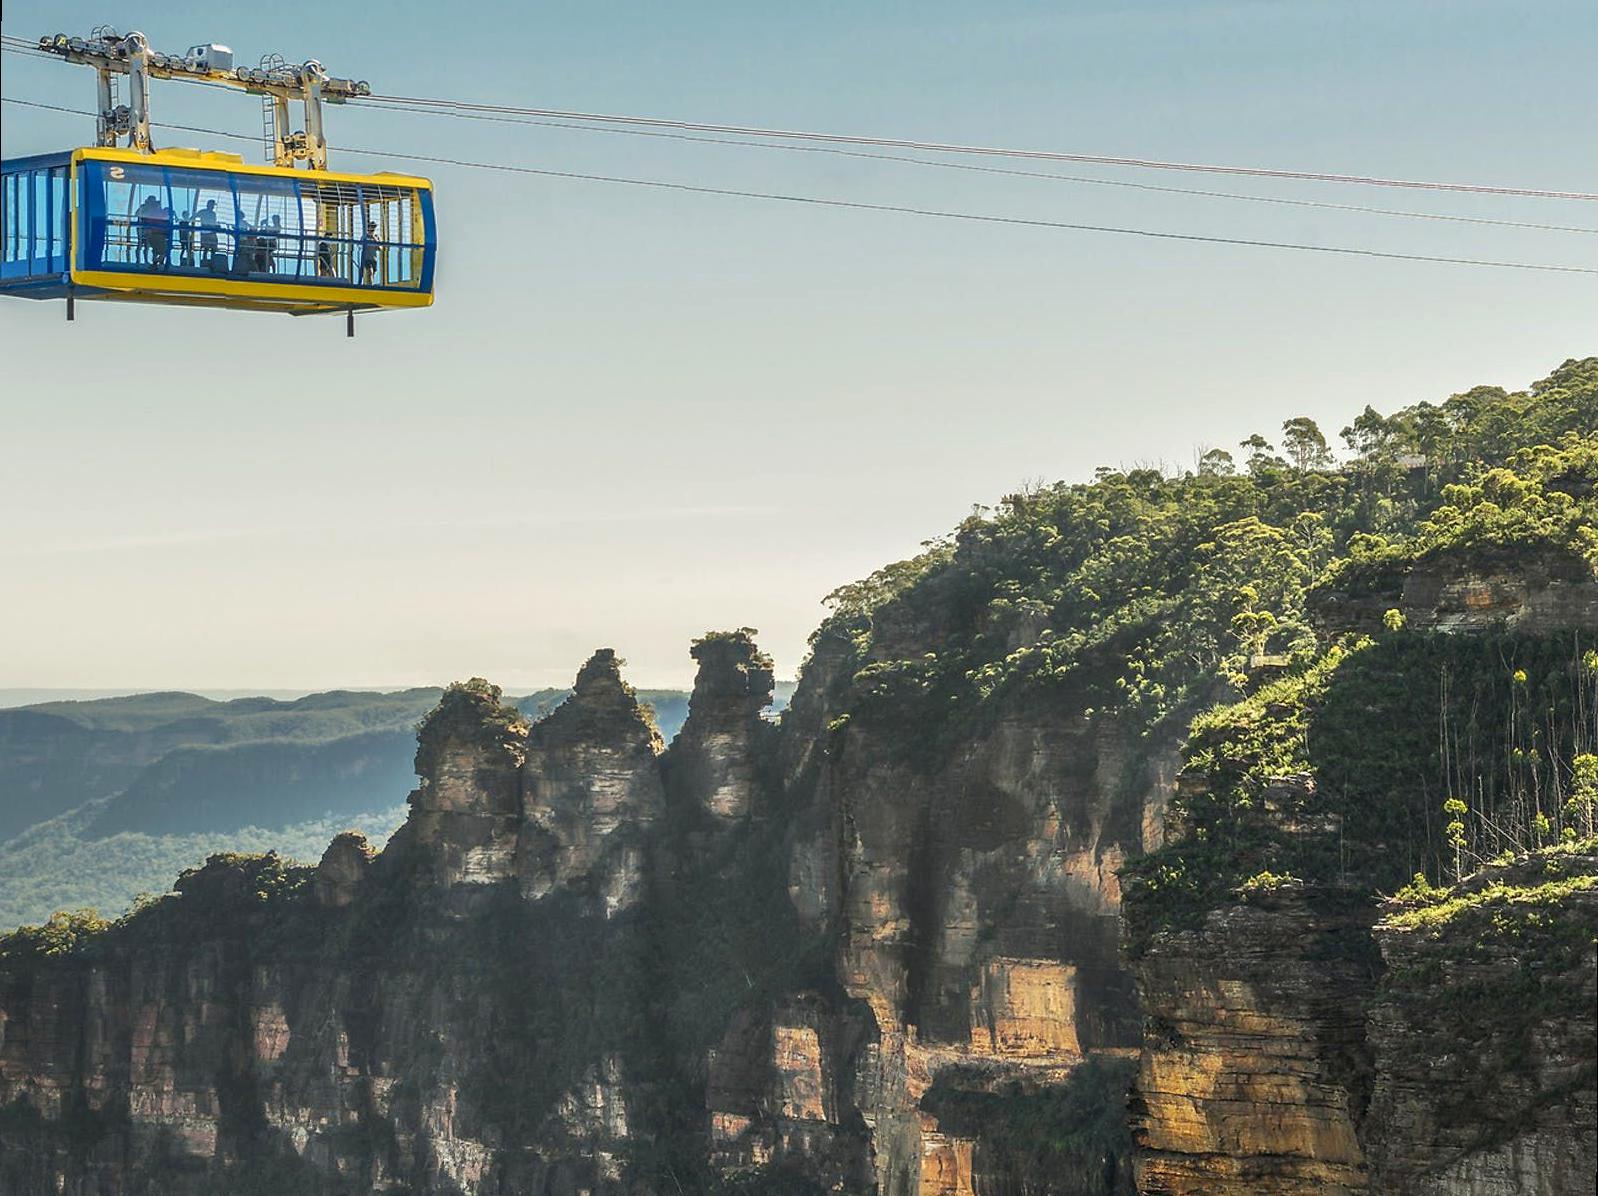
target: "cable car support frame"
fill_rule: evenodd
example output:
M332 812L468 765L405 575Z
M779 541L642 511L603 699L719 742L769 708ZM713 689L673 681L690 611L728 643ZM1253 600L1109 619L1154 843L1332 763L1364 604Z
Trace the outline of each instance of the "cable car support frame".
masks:
M96 146L111 148L125 147L147 155L157 152L151 134L150 79L200 83L236 89L262 97L264 139L271 166L292 169L302 163L308 172L328 171L328 150L323 113L323 103L336 104L372 94L368 82L331 76L317 59L291 65L277 55L264 56L259 67L234 66L230 48L214 43L194 45L183 56L155 52L142 32L122 34L107 26L98 26L84 39L60 33L39 38L38 47L69 62L91 67L97 75ZM291 106L298 102L303 112L303 129L291 131ZM128 103L118 103L119 77L128 76ZM354 337L355 306L347 309L346 336ZM75 318L74 296L67 293L67 320Z

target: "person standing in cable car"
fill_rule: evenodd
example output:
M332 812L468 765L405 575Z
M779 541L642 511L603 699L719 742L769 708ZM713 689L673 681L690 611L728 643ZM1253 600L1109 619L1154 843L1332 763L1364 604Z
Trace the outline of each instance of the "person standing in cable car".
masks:
M274 214L260 226L260 270L270 273L276 271L276 256L279 236L281 232L281 218Z
M152 237L153 264L164 270L170 267L172 236L174 223L172 210L163 206L158 203L155 212L155 219Z
M203 264L206 268L216 272L220 267L217 262L218 252L218 231L219 223L216 211L216 200L208 200L206 207L195 214L195 221L200 230L200 245Z
M142 203L137 210L135 218L136 232L135 261L140 264L147 262L153 264L155 259L156 229L160 216L160 205L154 195L149 195Z
M374 282L379 266L379 253L377 227L376 221L369 221L366 228L366 240L362 253L361 265L362 285L369 285Z

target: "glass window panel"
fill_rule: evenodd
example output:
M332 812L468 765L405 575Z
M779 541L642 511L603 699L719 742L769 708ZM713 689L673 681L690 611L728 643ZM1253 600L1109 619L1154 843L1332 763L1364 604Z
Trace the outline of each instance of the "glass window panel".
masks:
M72 249L70 229L71 204L69 191L70 175L68 168L60 167L55 172L55 193L56 197L55 210L56 240L58 259L54 269L65 271L68 267L68 259Z
M14 262L26 261L30 251L29 225L30 211L28 180L25 173L19 172L8 179L9 188L8 199L8 220L10 227L10 235L7 241L7 260Z
M232 274L239 265L239 211L228 175L214 171L177 169L168 170L166 179L175 212L173 265L169 268L179 273Z
M16 248L16 204L17 176L7 174L0 182L0 249L3 249L3 261L8 262L15 260Z
M34 268L38 272L43 273L49 269L49 260L54 250L51 241L52 216L49 193L50 181L48 170L33 171L33 189L34 211L32 227Z
M413 189L391 185L331 181L306 171L282 176L129 163L86 163L86 185L94 194L86 243L86 260L117 268L174 274L215 273L262 282L324 283L328 285L417 288L426 261L420 240L419 197Z

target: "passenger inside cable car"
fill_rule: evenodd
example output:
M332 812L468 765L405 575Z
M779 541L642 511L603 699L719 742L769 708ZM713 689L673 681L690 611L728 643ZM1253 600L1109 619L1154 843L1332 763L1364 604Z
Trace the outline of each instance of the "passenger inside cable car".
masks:
M213 172L131 164L105 169L98 163L85 163L90 208L89 259L98 268L149 270L165 274L205 272L264 281L330 280L367 287L412 288L419 284L423 250L417 231L416 192L405 187ZM199 257L192 253L194 227L199 229Z
M436 241L430 182L402 174L360 175L244 165L236 156L175 149L144 154L115 147L85 147L62 154L0 161L0 294L39 299L67 298L69 317L74 299L110 299L309 314L426 306L432 302Z

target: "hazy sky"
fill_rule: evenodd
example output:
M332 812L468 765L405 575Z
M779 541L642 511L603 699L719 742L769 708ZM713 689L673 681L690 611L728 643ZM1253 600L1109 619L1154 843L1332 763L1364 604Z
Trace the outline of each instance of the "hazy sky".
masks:
M299 687L432 683L478 673L517 689L567 681L592 647L614 644L641 685L689 681L688 639L707 628L751 624L791 676L828 590L897 558L1027 479L1086 478L1099 463L1191 463L1196 452L1309 413L1333 435L1366 401L1385 409L1485 382L1519 386L1598 346L1598 279L1363 260L917 219L438 167L439 299L431 311L366 318L350 343L339 320L82 305L70 327L60 304L0 303L0 686ZM273 49L392 93L1078 151L1598 191L1598 94L1590 84L1598 4L1510 2L696 3L74 3L10 0L4 31L22 36L136 22L161 50L222 40L246 63ZM1417 252L1598 265L1598 237L1407 220L710 145L349 109L330 110L332 143L546 167L1050 219ZM1062 174L1598 227L1598 205L1059 166ZM156 82L155 119L255 132L254 98ZM88 108L91 71L4 55L5 94ZM5 107L6 155L62 149L93 138L89 119ZM383 167L334 150L335 167Z

